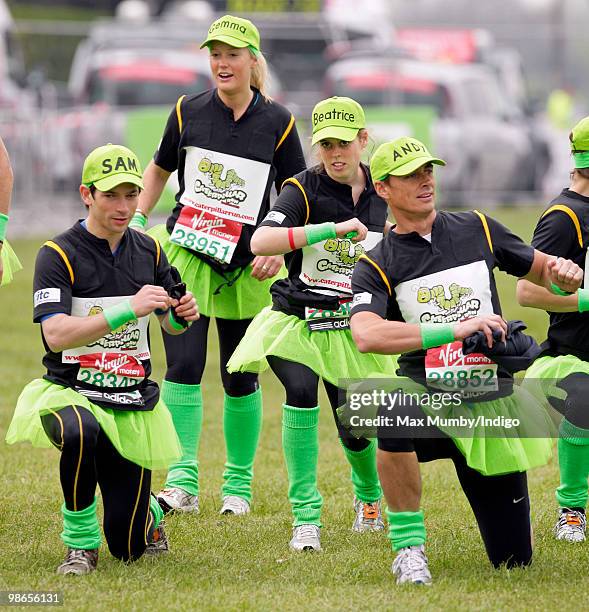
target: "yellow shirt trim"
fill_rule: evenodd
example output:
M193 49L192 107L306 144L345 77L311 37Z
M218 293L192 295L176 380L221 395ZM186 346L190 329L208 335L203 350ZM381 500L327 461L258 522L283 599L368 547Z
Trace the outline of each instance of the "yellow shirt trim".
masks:
M553 211L561 211L568 215L571 219L575 227L577 233L577 237L580 247L583 248L583 242L581 229L579 221L577 216L573 210L567 206L560 204L556 204L550 208L543 214L541 218L547 215Z
M74 273L72 267L66 254L63 250L59 245L52 241L47 241L42 245L54 249L60 255L64 262L69 272L70 277L72 285L74 284Z
M282 184L281 189L283 188L286 183L290 183L298 187L303 195L306 206L306 213L305 224L307 224L309 219L310 214L310 210L309 203L306 193L303 187L297 179L292 177L285 180Z
M367 261L377 270L386 286L388 291L389 295L392 295L392 290L389 282L384 272L377 263L364 254L359 256L359 260L364 259Z
M487 240L491 253L493 253L493 246L489 228L487 220L484 214L483 214L476 210L472 211L477 215L478 215L480 219L484 229Z

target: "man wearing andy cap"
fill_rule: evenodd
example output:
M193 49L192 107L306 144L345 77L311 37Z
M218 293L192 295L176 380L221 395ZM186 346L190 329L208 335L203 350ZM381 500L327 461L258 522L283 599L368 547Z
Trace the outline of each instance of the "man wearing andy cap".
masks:
M521 417L525 409L543 416L529 396L513 386L513 374L481 352L465 361L462 340L480 331L489 349L493 346L493 333L504 342L508 324L503 320L493 273L495 267L549 288L551 282L571 292L578 288L583 272L573 262L554 259L526 245L501 224L477 211L454 213L436 211L433 166L446 163L432 156L422 142L406 137L379 146L370 163L377 193L386 201L397 223L378 246L358 261L352 279L354 298L351 310L351 329L360 351L400 355L397 382L417 392L423 401L443 389L455 403L443 404L443 417L490 415L503 418ZM531 530L526 470L548 461L551 445L549 438L491 437L483 424L460 430L442 424L423 426L416 420L414 428L378 426L378 472L388 506L389 536L397 556L392 567L398 583L430 584L431 579L424 547L426 539L424 517L421 508L421 480L418 462L450 457L477 520L492 565L528 565L532 555ZM427 401L418 405L418 414L425 419ZM412 407L401 404L399 415Z
M570 258L585 270L584 286L576 294L568 295L553 288L551 292L522 280L518 284L518 299L520 304L548 311L550 318L547 341L542 345L543 351L526 373L525 384L542 391L554 408L563 415L559 430L558 449L560 476L560 485L555 492L559 507L559 515L554 530L557 539L574 543L585 541L586 521L585 511L588 498L589 454L589 408L587 404L589 388L589 292L587 247L589 242L589 117L585 117L573 129L569 137L574 164L569 188L565 188L547 207L537 224L532 241L533 246L555 256Z
M155 313L167 334L182 334L189 323L199 318L193 295L184 294L157 241L127 227L135 211L143 183L140 165L134 153L125 147L110 144L93 150L85 160L79 192L87 210L87 217L42 246L37 257L34 280L34 321L41 324L46 374L25 387L20 396L6 438L7 442L29 441L37 446L54 446L61 451L60 478L64 496L62 541L69 548L64 562L57 568L60 574L87 574L96 568L101 537L96 512L95 486L100 485L104 508L104 532L112 555L127 562L139 558L146 550L151 553L168 550L161 522L162 510L150 491L151 469L167 467L181 452L168 410L159 400L159 386L148 378L151 372L148 326L150 313Z

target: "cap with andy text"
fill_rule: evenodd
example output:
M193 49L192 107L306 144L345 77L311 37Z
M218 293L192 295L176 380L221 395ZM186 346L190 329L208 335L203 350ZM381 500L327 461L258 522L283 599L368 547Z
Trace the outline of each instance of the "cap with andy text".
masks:
M371 159L370 164L371 173L373 180L385 180L389 175L398 176L405 176L410 174L422 166L429 163L441 165L447 165L442 159L434 158L423 143L414 138L408 137L403 137L390 142L382 144L378 147Z
M571 148L574 161L576 168L589 168L589 117L585 117L574 126L570 134Z
M110 143L93 150L86 158L82 172L82 183L89 187L93 185L100 191L108 191L123 183L131 183L143 189L142 171L140 163L136 155L129 149L121 145L115 145Z
M355 100L345 97L333 97L320 101L312 110L312 145L326 138L333 138L346 141L351 141L355 139L359 130L365 128L365 117L363 109Z
M250 47L255 52L260 51L260 36L257 28L252 22L246 19L229 15L225 15L212 23L208 31L206 40L200 46L200 48L207 46L212 42L219 41L236 48Z

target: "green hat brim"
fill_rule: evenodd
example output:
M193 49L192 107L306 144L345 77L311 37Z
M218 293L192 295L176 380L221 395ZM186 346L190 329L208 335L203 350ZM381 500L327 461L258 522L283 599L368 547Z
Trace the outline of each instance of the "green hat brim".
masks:
M242 48L250 46L250 43L244 41L240 39L227 35L216 35L211 38L207 38L200 46L201 49L206 46L213 42L217 41L225 43L233 47L238 48ZM251 45L254 49L256 48L252 45Z
M386 176L378 180L384 180L388 175L399 176L406 176L412 173L421 167L429 163L445 166L447 164L444 160L427 155L424 155L413 159L398 167L388 172Z
M361 128L351 128L339 126L327 126L320 129L312 136L312 145L314 145L321 140L329 138L333 138L349 142L354 140Z
M108 191L119 185L126 183L130 183L142 189L144 187L142 178L130 173L117 173L94 182L93 184L99 191Z

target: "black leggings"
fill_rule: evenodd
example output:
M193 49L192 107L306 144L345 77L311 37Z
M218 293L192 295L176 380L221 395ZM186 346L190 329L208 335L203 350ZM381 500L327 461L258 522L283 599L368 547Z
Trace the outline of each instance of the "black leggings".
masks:
M272 370L284 387L286 395L286 404L293 407L304 408L312 408L318 405L318 389L319 377L308 367L302 364L282 359L275 356L270 355L266 357ZM330 403L340 439L347 449L358 452L368 447L370 441L365 438L356 438L342 425L336 412L337 408L346 403L346 392L323 379L324 386Z
M414 449L420 462L449 457L453 462L458 478L475 516L489 559L495 568L505 564L508 568L530 565L532 558L532 539L530 515L530 503L527 484L527 476L524 471L496 476L486 476L468 466L464 457L450 438L417 438L411 440L411 449L407 444L408 440L398 440L379 437L379 449L391 452L407 452Z
M151 471L144 468L122 457L102 430L93 414L85 408L78 406L70 406L42 417L43 428L53 443L61 452L60 467L60 477L66 508L71 511L83 510L94 502L96 487L98 483L102 494L104 510L104 531L110 552L117 558L124 561L137 559L144 553L147 543L147 537L153 521L149 508Z
M166 353L167 365L166 380L176 383L196 385L201 383L206 362L207 350L207 340L210 318L202 315L184 334L174 336L163 332L163 339ZM245 333L252 319L234 320L215 318L219 337L221 378L224 390L229 396L242 397L255 392L258 387L258 378L256 373L228 373L226 367L227 362Z

